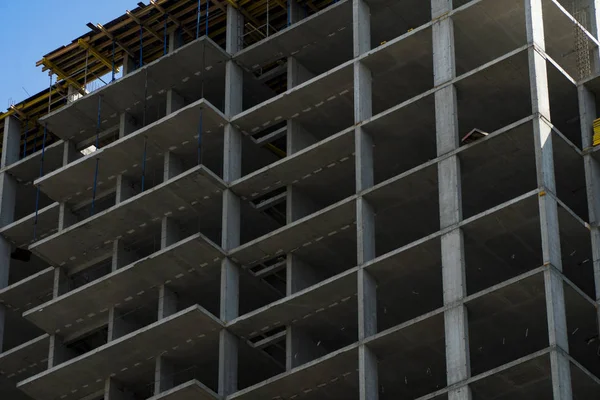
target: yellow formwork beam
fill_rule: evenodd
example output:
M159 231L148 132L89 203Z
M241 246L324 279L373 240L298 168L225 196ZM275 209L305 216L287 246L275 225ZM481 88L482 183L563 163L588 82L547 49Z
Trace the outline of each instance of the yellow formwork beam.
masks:
M114 63L109 60L101 54L92 46L84 40L79 38L78 42L79 46L83 48L88 51L97 59L103 64L112 70L114 65ZM119 72L119 69L115 67L115 71L113 72Z
M43 61L44 65L57 75L59 78L64 80L72 86L79 91L80 94L84 95L86 94L81 85L78 84L78 83L68 76L59 68L53 63L45 58L41 61Z

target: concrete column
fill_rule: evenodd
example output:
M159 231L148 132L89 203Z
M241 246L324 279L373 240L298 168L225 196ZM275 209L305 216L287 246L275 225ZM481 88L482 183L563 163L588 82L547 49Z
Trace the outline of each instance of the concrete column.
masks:
M135 253L125 249L122 239L118 239L113 242L113 246L112 263L111 270L115 271L128 265L136 261L137 259Z
M352 0L353 14L353 43L354 57L357 57L367 52L371 49L371 27L370 10L368 5L365 0Z
M77 217L72 213L70 209L66 203L60 203L59 208L58 230L61 231L67 228L77 222ZM71 141L65 141L63 147L63 158L62 165L65 166L74 161L82 156L80 152L77 151L75 144Z
M172 362L171 362L162 355L155 359L155 379L154 394L157 395L165 391L174 387L174 376L175 368ZM165 285L161 285L159 290L158 309L158 320L163 319L177 312L177 295L167 287Z
M74 356L73 352L64 345L61 337L55 334L51 334L50 339L48 359L48 368L51 368L56 365L68 360ZM53 295L53 299L55 299L68 291L68 278L67 276L61 267L55 267L54 272Z
M310 71L303 66L295 57L288 57L287 62L287 88L288 90L301 84L313 78L316 75Z
M51 335L50 338L48 360L48 369L67 361L72 358L77 355L70 349L65 346L62 340L59 336L55 335Z
M286 326L286 370L290 370L326 354L326 349L323 348L301 329L293 325ZM288 296L307 288L317 283L322 280L321 274L311 266L305 263L296 256L288 253L286 261L286 295Z
M467 295L463 237L461 229L457 228L443 235L441 239L443 294L444 304L450 308L444 313L445 326L447 384L453 385L464 381L470 377L470 369L467 309L462 302ZM456 74L454 44L454 27L452 19L446 15L452 8L452 0L431 0L432 15L435 20L432 30L434 65L434 85L438 86L452 80ZM462 220L461 176L460 161L456 155L441 161L438 166L440 228L444 229L457 224ZM458 108L455 87L450 85L435 92L437 155L442 156L458 148L459 144ZM472 398L471 389L467 386L449 391L449 400L466 400Z
M588 4L587 9L589 21L588 25L590 33L595 37L599 39L600 27L600 0L587 0ZM600 51L597 47L593 47L591 64L592 64L592 73L600 73ZM594 45L590 43L590 47Z
M53 298L56 298L69 291L68 284L68 277L64 271L61 267L55 267L54 270L53 293Z
M140 326L134 322L127 318L127 316L120 310L114 307L109 310L108 323L108 335L107 339L109 342L115 340L132 332L140 328Z
M19 160L21 125L17 118L10 116L5 119L2 154L1 161L1 167L3 168ZM17 184L16 180L7 173L4 172L0 174L0 227L6 226L14 221L14 216L16 201ZM2 237L0 237L0 289L8 286L9 280L9 272L11 259L12 245ZM2 348L5 324L5 310L4 306L0 306L0 352Z
M596 298L596 302L599 306L598 309L600 310L600 229L598 226L600 219L600 164L587 150L593 149L593 122L596 118L597 114L596 109L596 100L594 94L588 90L585 86L581 85L578 87L582 141L584 163L586 178L586 186L589 214L589 223L591 235L592 248ZM600 311L599 312L599 322L600 320Z
M168 89L166 97L166 116L184 107L185 105L185 99L174 90L172 89Z
M372 77L371 72L362 62L354 62L354 121L356 125L355 134L356 192L360 193L374 185L373 142L369 133L364 130L360 124L373 115L372 100ZM377 333L377 304L376 283L373 277L364 269L359 269L357 278L358 282L357 294L358 310L358 336L359 342ZM359 197L357 201L356 216L357 238L357 261L359 266L375 257L375 215L372 208L363 197ZM375 355L367 345L361 344L359 348L359 395L361 400L375 400L379 398L377 360ZM354 56L357 57L371 50L370 17L370 9L364 0L353 0L353 18Z
M531 94L533 112L535 117L533 121L537 179L540 192L539 202L543 261L547 269L544 273L548 321L553 393L554 400L572 399L572 392L569 360L566 355L568 351L568 340L565 304L562 275L562 268L555 181L554 168L552 135L550 123L551 119L546 61L540 51L545 51L545 42L542 0L525 0L528 43L534 47L528 49Z
M182 42L181 37L181 33L179 28L172 32L168 35L168 53L172 53L181 46Z
M288 12L288 25L291 25L297 22L298 22L304 18L305 13L300 4L298 4L298 0L287 0Z
M174 387L174 380L175 368L172 362L161 355L156 358L154 394L155 396L161 393Z
M238 386L238 338L225 329L220 332L218 394L224 397L234 393ZM232 260L225 258L221 264L220 319L227 323L239 315L239 267ZM240 200L231 190L224 190L223 195L222 234L222 247L226 252L240 245L240 228L241 220ZM242 135L232 124L227 124L225 128L223 177L225 182L230 183L241 176ZM226 63L225 100L225 115L230 118L242 111L243 83L243 74L241 68L231 60ZM234 54L241 50L243 45L242 39L244 22L241 13L231 5L227 5L227 24L226 49L230 54Z
M122 72L123 76L124 76L132 72L136 69L136 61L127 55L126 54L123 61Z
M10 116L5 119L3 142L2 144L1 167L3 168L18 161L19 160L20 152L21 123L15 116Z
M109 378L105 380L104 400L135 400L134 394L127 390L121 383L117 381L113 378Z
M159 289L159 296L158 321L176 313L177 311L177 297L176 293L172 291L165 285L161 285Z

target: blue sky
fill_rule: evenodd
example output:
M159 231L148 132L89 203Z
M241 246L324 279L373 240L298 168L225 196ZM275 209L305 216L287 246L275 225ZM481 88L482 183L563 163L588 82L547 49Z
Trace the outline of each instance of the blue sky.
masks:
M35 66L36 62L49 52L63 45L69 44L75 38L89 31L86 25L89 22L103 24L136 7L139 0L64 0L60 1L50 0L0 0L0 15L2 19L0 26L0 35L2 39L0 63L0 112L4 112L10 103L17 103L29 97L26 91L32 95L49 87L49 78L47 73L42 73L41 68Z

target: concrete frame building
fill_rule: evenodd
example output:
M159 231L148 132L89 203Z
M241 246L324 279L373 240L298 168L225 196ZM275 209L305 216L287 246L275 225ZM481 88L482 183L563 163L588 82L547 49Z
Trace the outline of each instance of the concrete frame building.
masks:
M248 12L240 2L210 0L210 7L224 23L222 44L205 35L185 43L180 40L181 24L164 36L165 56L138 66L124 50L123 77L89 93L72 84L67 104L44 115L38 122L59 139L30 154L21 154L24 120L17 115L5 117L0 176L0 395L1 399L66 400L175 400L208 399L247 400L383 400L600 399L600 344L597 319L600 296L600 150L593 145L594 122L600 113L599 0L323 0L315 12L306 14L298 1L280 2L279 17L287 20L283 29L271 29L267 18L265 38L247 45ZM278 90L264 83L276 78L282 83ZM93 143L97 150L84 156L80 151Z

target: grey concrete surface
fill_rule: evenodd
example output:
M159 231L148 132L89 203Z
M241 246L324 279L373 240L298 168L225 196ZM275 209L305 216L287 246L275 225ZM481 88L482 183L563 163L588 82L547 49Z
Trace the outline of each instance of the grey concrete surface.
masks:
M220 193L226 186L219 178L203 166L197 166L161 184L78 223L60 232L34 243L30 248L34 252L58 265L81 263L83 259L91 259L103 252L112 251L112 240L127 235L133 225L140 229L157 222L165 215L175 216L197 212L215 222L220 205ZM207 220L206 225L211 226Z
M20 382L17 387L36 399L52 399L65 395L69 398L78 398L94 392L104 386L102 377L115 374L116 378L125 382L143 373L144 367L138 369L136 365L146 364L160 354L188 352L193 348L202 353L215 348L221 322L198 306L193 306L164 319L100 347L89 353L82 355Z

